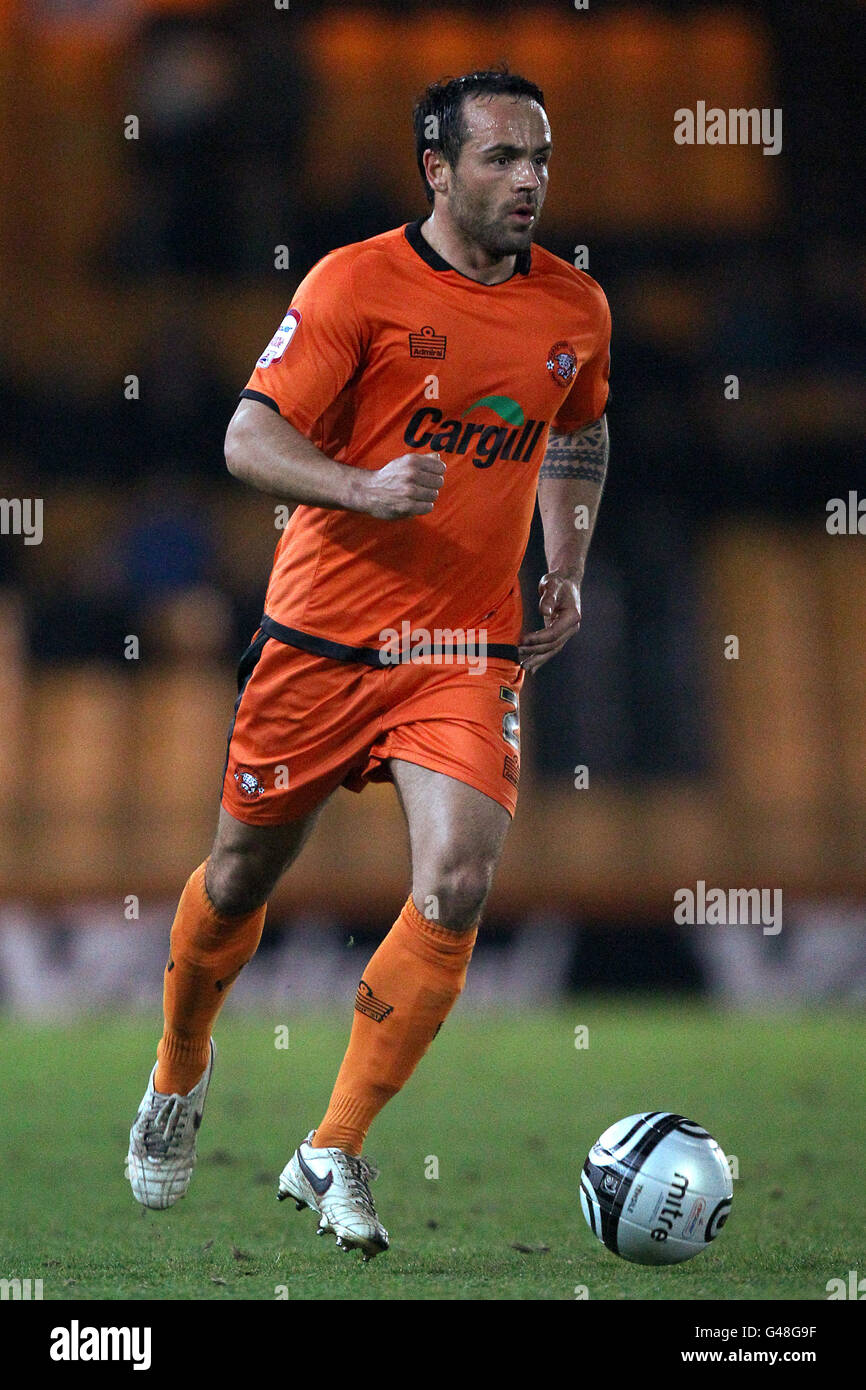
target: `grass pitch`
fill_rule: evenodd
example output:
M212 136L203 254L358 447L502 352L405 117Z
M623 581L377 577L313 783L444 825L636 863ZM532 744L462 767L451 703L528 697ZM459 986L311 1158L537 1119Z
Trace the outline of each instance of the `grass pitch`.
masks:
M507 1015L456 1011L407 1087L376 1121L368 1147L383 1171L374 1191L393 1249L365 1266L314 1235L315 1217L275 1201L277 1176L297 1143L321 1116L345 1044L350 1014L301 1014L289 1022L288 1048L277 1048L274 1020L225 1011L217 1032L219 1053L189 1196L170 1212L148 1212L136 1205L123 1175L128 1130L152 1064L157 1020L105 1018L72 1026L39 1027L6 1020L0 1030L0 1277L43 1279L44 1299L289 1300L327 1299L572 1300L584 1289L591 1300L827 1299L827 1280L866 1270L862 1170L866 1133L861 1081L866 1019L853 1013L731 1015L699 1005L580 1000L564 1009ZM716 1244L687 1264L660 1270L633 1266L607 1252L590 1233L579 1210L578 1179L587 1150L609 1122L644 1109L674 1109L704 1124L739 1165L731 1217ZM588 1027L588 1047L575 1048L575 1026Z

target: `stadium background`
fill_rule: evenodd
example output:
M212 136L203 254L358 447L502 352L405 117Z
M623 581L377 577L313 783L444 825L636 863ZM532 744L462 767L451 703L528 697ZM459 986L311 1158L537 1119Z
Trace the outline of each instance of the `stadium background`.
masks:
M693 991L736 1003L864 997L866 973L866 539L827 534L827 502L863 485L866 332L862 71L866 8L853 0L748 4L624 3L501 5L208 3L204 0L3 0L0 9L3 291L0 325L0 495L45 500L42 544L0 536L0 1009L39 1016L158 1000L168 927L183 879L208 851L239 653L256 627L276 533L273 506L226 475L221 442L238 393L306 270L328 249L412 219L424 210L408 121L413 95L432 78L505 59L545 88L556 147L540 242L570 260L579 245L613 305L612 465L584 590L583 631L526 689L522 707L524 770L518 811L464 1003L548 999L579 990ZM370 787L361 798L339 791L310 844L273 899L266 939L229 1005L350 999L364 943L387 928L407 889L407 845L391 787ZM674 144L672 112L696 105L783 108L783 151ZM710 886L783 889L785 928L675 926L672 895L701 879ZM536 533L524 567L528 601L545 565ZM739 400L725 399L728 375L739 377ZM724 656L729 636L739 638L739 660Z

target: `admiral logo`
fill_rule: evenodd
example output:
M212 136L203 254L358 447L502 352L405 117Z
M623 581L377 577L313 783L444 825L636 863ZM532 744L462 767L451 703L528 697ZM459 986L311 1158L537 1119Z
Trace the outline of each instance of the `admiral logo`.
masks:
M410 356L417 358L445 359L447 340L446 335L437 335L432 326L423 326L420 333L409 333Z
M564 387L569 385L573 379L577 369L577 360L573 347L567 342L561 341L554 344L549 351L546 365L548 370L559 385Z
M380 1024L394 1010L392 1006L377 998L367 983L362 979L359 984L355 999L355 1009Z
M489 468L498 458L525 463L530 461L547 422L532 419L526 420L521 405L508 396L486 396L467 408L459 419L444 419L442 410L432 407L422 407L411 417L403 438L410 449L463 455L472 450L472 463L477 468ZM467 415L481 408L489 409L503 421L503 425L486 425L482 423L464 422Z

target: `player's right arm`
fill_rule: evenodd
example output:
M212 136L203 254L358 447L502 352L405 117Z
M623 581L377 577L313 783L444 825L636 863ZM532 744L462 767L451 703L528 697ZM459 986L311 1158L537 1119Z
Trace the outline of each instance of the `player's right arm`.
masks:
M242 399L229 425L224 446L228 471L242 481L285 502L366 513L390 521L431 512L444 477L445 467L438 454L409 453L394 459L379 469L371 470L343 464L329 458L285 418L258 400Z
M312 428L362 364L371 329L368 313L359 305L355 284L358 274L365 274L369 300L370 271L366 263L359 268L358 254L366 258L363 245L338 249L316 264L301 283L282 324L257 363L226 435L226 463L232 475L286 502L365 513L383 520L397 520L431 512L446 470L437 454L404 454L375 469L344 464L328 457L311 442Z

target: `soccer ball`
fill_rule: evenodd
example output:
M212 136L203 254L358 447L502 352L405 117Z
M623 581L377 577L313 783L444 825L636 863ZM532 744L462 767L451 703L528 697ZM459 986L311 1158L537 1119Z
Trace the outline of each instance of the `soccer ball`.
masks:
M583 1214L594 1235L613 1252L632 1262L648 1265L675 1264L692 1258L714 1240L725 1223L732 1205L733 1185L728 1160L717 1142L703 1127L679 1115L668 1112L647 1112L626 1117L609 1127L592 1147L584 1165L580 1183L580 1198Z

